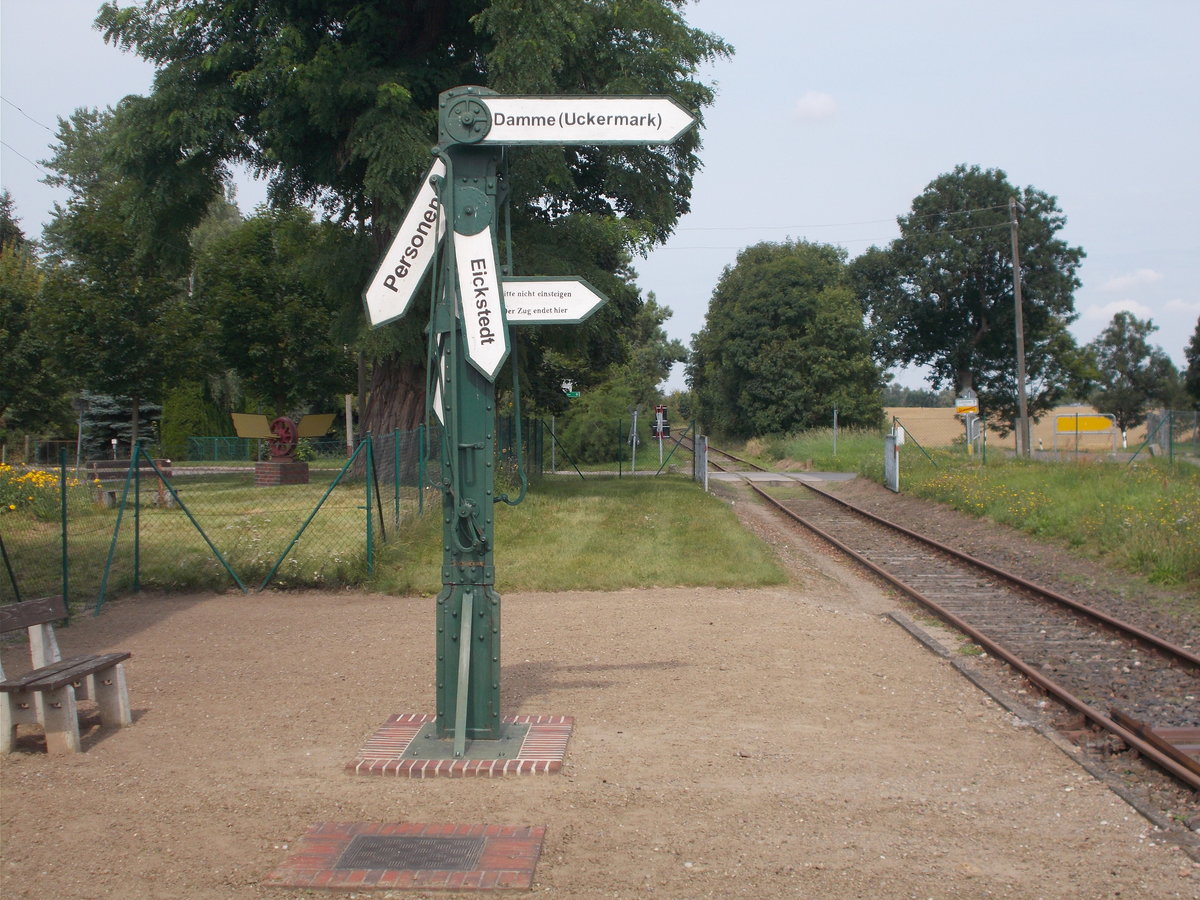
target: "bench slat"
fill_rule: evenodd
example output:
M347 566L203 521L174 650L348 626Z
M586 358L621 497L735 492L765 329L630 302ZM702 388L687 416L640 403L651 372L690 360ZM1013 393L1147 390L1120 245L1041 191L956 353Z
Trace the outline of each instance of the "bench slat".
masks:
M108 668L131 657L130 651L91 656L81 656L63 660L0 683L0 692L12 693L30 691L45 691L57 689Z
M62 595L31 600L0 606L0 633L6 633L31 626L66 619L67 611Z

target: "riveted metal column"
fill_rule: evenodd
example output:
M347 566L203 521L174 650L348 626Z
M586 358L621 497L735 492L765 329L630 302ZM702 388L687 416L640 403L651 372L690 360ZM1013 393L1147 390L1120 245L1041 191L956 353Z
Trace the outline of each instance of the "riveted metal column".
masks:
M496 740L502 736L499 694L501 597L495 590L494 535L495 384L471 361L463 322L475 322L474 304L459 281L454 260L454 241L447 241L443 274L444 293L434 314L434 328L439 337L442 380L441 408L444 431L442 446L443 587L437 598L437 736L454 738L455 755L461 755L465 740ZM499 150L455 145L444 150L448 173L442 194L447 213L447 227L458 234L492 234L497 203Z

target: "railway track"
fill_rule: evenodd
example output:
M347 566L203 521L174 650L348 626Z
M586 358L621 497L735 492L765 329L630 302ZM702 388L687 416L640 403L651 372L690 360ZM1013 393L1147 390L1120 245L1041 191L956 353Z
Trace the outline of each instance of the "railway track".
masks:
M1200 656L1193 647L1182 647L1037 584L874 515L788 474L778 478L796 486L782 499L748 478L744 482L767 503L847 554L1019 672L1059 702L1125 744L1193 790L1200 791ZM709 465L724 472L766 471L761 467L709 446Z

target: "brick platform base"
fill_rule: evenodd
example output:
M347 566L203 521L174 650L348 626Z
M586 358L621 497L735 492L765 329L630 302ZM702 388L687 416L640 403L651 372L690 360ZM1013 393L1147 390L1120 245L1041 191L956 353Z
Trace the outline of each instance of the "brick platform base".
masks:
M309 484L309 467L307 462L288 460L286 461L276 461L256 462L255 467L255 486L271 486Z
M309 889L397 890L402 889L451 890L530 889L545 833L545 826L513 827L486 825L424 824L323 823L312 826L296 845L294 854L265 877L263 886ZM448 844L468 842L476 845L473 861L454 868L352 868L348 867L386 859L387 853L354 854L352 845L356 838L371 840L384 847L390 839L416 839L436 851L439 841Z
M501 721L506 724L528 725L528 731L516 755L508 759L454 759L404 758L411 743L424 726L436 718L429 714L398 714L391 717L364 745L356 758L347 763L346 770L356 774L387 775L418 778L427 777L499 776L509 774L551 774L560 771L573 726L573 718L550 716L520 716L506 717Z

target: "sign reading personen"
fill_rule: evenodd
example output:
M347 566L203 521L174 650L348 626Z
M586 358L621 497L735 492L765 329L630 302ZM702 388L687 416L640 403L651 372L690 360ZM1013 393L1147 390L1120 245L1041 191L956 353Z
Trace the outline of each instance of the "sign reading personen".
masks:
M446 230L436 190L433 184L434 176L444 179L446 172L444 161L437 159L427 175L397 234L363 294L371 326L378 326L402 317L407 311L414 295L435 254L435 250Z
M663 144L673 142L696 123L695 117L669 97L517 97L490 95L478 97L479 102L485 106L490 119L485 125L486 132L478 143L514 145L547 144Z
M548 277L506 277L502 280L506 317L509 324L533 325L554 324L576 324L584 321L607 301L607 297L582 278L560 278Z

